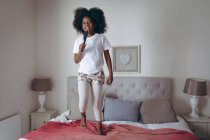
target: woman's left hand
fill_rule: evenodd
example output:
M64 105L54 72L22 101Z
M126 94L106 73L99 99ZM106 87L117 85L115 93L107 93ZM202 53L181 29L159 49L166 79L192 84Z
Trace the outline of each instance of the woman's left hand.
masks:
M113 76L109 76L106 82L108 84L106 85L111 85L113 81Z

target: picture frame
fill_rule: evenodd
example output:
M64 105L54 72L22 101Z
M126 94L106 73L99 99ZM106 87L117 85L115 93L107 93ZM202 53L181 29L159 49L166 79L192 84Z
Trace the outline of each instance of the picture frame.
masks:
M113 72L126 73L139 73L140 71L140 45L135 45L137 46L115 46L112 48L113 60Z

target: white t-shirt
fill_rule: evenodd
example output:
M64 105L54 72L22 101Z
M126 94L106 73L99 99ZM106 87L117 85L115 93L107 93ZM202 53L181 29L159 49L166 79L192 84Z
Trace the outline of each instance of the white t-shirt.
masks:
M82 54L82 59L81 59L79 68L78 72L81 73L90 74L94 74L100 71L103 71L104 60L103 59L103 52L111 48L111 46L107 39L103 34L99 34L95 33L93 36L89 37L87 37L86 42L86 46ZM74 44L73 53L78 53L79 51L79 46L82 42L83 44L83 35L79 35Z

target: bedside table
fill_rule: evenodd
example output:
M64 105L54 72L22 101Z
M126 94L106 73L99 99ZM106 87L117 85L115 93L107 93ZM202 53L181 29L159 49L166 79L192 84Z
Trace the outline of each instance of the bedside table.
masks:
M57 110L48 110L44 112L33 112L30 114L31 118L31 130L34 130L40 127L44 124L46 123L51 119L56 117L57 115Z
M210 117L203 116L199 116L199 118L193 118L187 115L183 115L182 117L183 117L188 124L188 125L193 133L201 140L210 140Z

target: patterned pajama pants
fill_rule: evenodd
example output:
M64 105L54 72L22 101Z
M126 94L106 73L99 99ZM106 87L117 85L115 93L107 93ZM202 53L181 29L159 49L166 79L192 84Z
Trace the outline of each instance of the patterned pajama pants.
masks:
M94 112L94 114L96 121L102 121L102 106L104 94L103 94L102 90L104 82L104 73L102 72L97 72L99 73L91 74L87 74L79 73L78 76L78 82L79 100L79 109L81 113L82 113L86 112L87 108L88 101L89 97L89 94L91 94L92 103Z

